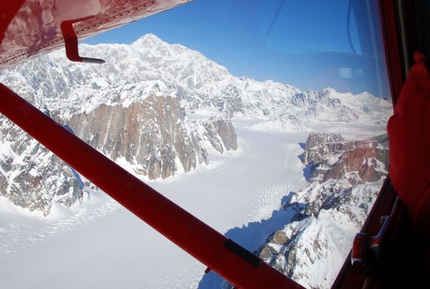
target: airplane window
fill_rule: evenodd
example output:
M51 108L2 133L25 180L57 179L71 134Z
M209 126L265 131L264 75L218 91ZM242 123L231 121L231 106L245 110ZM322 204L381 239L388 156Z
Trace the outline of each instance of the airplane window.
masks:
M0 80L78 136L183 208L306 288L330 288L351 248L353 237L360 230L387 175L388 168L388 146L385 128L392 109L377 5L356 1L219 1L198 0L80 42L81 54L105 59L106 63L99 65L69 63L61 49L0 72ZM203 288L234 288L214 272L204 273L206 268L111 199L71 168L60 162L1 116L0 121L0 241L0 269L5 283L23 287L42 287ZM16 278L16 272L32 272L22 278Z

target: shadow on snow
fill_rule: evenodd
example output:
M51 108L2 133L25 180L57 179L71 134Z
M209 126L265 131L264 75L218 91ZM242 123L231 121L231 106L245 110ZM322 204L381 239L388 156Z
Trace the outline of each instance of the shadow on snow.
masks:
M226 232L225 236L231 239L249 251L255 253L260 248L273 233L292 221L293 217L306 205L296 203L290 204L291 197L296 193L291 191L289 194L283 197L280 209L273 211L271 217L268 219L249 223L240 227L236 227ZM215 272L211 271L203 277L199 283L198 289L225 288L226 281Z

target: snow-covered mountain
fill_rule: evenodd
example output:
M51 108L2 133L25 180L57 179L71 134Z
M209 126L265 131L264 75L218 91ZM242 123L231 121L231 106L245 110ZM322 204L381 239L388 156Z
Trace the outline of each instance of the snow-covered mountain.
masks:
M200 61L193 61L196 67L188 68L187 72L180 73L182 78L201 67L214 77L225 70L197 53L188 51L185 47L168 45L151 34L130 45L102 45L98 48L88 46L83 48L83 53L91 54L93 50L106 56L109 64L101 66L74 64L65 59L63 50L28 62L1 73L0 80L93 146L116 161L122 164L136 175L153 179L170 177L179 172L188 172L200 165L209 164L208 148L220 152L237 149L237 137L229 117L224 114L210 115L200 118L189 119L180 98L180 89L176 88L177 84L161 77L168 73L158 70L168 64L169 59L177 59L179 68L196 55L200 55ZM31 161L16 163L10 155L24 158L23 151L15 148L23 145L6 140L19 141L22 134L23 144L28 142L24 134L2 117L1 135L3 148L1 162L4 169L1 175L2 190L1 194L13 200L15 204L49 213L51 203L36 201L33 197L26 201L20 200L13 195L19 195L21 200L31 192L14 193L23 181L15 175L31 176L27 173L33 168L33 163L42 164L50 152L31 156ZM42 191L49 191L54 195L67 195L71 189L74 192L67 205L80 201L78 195L82 196L82 189L75 183L70 190L67 186L49 187ZM46 183L46 179L55 179L57 171L48 169L45 175L35 175L37 182ZM32 190L40 191L39 187L32 187L31 196L39 196ZM53 156L57 163L56 167L64 166ZM63 174L71 170L66 165ZM10 134L11 128L17 133ZM160 53L165 53L159 57L155 57ZM184 52L188 58L183 59Z
M0 80L17 92L30 100L60 123L66 125L77 135L116 161L126 165L133 173L153 179L173 176L179 171L187 172L209 162L208 147L220 152L237 149L237 139L230 119L237 116L259 117L266 121L254 125L253 129L296 131L309 129L309 122L371 124L378 121L388 103L365 93L361 95L340 94L331 89L303 92L291 86L271 81L259 82L245 77L237 78L228 73L227 69L206 58L198 52L179 45L168 44L149 33L130 45L103 44L95 46L81 45L81 54L89 56L103 56L108 63L101 65L70 63L64 56L64 51L57 51L0 73ZM8 188L14 182L14 178L3 173L4 187ZM10 195L10 189L4 189L2 195ZM3 127L2 134L6 136L7 132Z
M149 33L130 45L104 44L94 46L80 45L80 54L89 57L105 58L106 63L102 65L71 63L66 59L64 51L58 51L27 62L0 73L0 81L25 98L84 140L139 177L150 179L163 179L210 164L210 156L238 149L240 143L233 122L245 118L254 120L249 130L279 131L287 133L310 132L302 157L305 176L309 183L308 187L290 196L283 209L291 216L258 250L260 257L295 279L310 286L317 284L327 285L335 271L311 277L308 272L315 272L330 262L343 262L341 255L349 245L350 235L360 227L386 173L387 158L386 143L382 137L358 141L347 140L350 135L375 136L375 131L383 131L392 103L365 93L357 95L337 92L330 88L319 91L302 91L289 85L271 81L259 82L246 77L235 77L224 68L197 52L180 45L167 44ZM89 186L78 174L0 115L0 195L7 198L16 205L49 214L53 203L69 206L81 201ZM339 228L347 233L347 237L331 238ZM321 130L331 134L318 134L310 133Z
M388 143L387 134L360 141L345 141L340 135L330 134L310 134L307 140L302 161L308 166L307 173L311 183L304 189L296 193L291 193L290 197L285 202L281 210L285 215L289 215L291 219L274 232L257 251L261 258L282 272L308 287L313 288L330 288L339 271L342 264L351 247L354 236L361 228L376 198L388 171Z
M81 55L103 57L107 62L102 65L92 65L69 62L64 56L64 51L58 51L8 70L7 77L2 76L2 81L7 83L15 79L15 84L20 79L23 85L29 86L37 98L43 98L43 102L49 110L66 118L78 113L88 113L102 104L111 105L120 104L125 107L152 94L177 97L187 112L200 113L210 109L226 113L230 116L245 115L261 116L279 120L283 116L296 116L298 122L303 122L304 118L315 117L344 122L358 121L364 123L371 118L378 119L376 114L381 113L380 108L385 108L391 104L380 98L376 98L366 93L353 97L348 93L341 94L331 89L303 92L292 86L271 81L259 82L246 77L236 77L230 74L227 69L206 58L198 52L177 44L171 45L162 41L154 35L149 33L130 45L102 44L94 46L80 45Z

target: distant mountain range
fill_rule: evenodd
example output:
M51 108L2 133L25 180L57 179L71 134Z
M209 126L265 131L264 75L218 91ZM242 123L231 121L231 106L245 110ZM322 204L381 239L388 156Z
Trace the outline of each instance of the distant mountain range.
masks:
M130 45L104 44L94 46L80 45L80 53L88 57L104 58L107 62L102 65L71 63L64 57L64 51L57 51L1 72L0 81L22 96L91 145L139 177L151 179L168 178L180 172L185 173L210 163L209 150L222 154L226 151L238 149L237 135L232 120L242 117L259 119L250 129L291 132L306 131L312 132L318 127L346 126L363 127L363 131L383 130L391 103L365 92L358 95L337 92L329 88L319 91L302 91L289 85L271 81L259 82L246 77L235 77L225 68L206 58L198 52L179 45L169 45L150 33ZM285 205L285 210L292 210L294 217L268 239L257 252L261 258L288 274L311 283L316 281L298 269L304 261L292 268L289 259L297 260L300 254L308 254L304 258L316 266L325 256L312 249L303 250L298 240L305 235L304 230L313 226L318 232L312 248L326 248L325 252L336 252L339 240L331 240L330 231L324 231L319 224L326 222L344 222L358 229L373 200L377 186L371 185L386 176L386 140L382 137L355 142L346 141L343 136L332 134L310 134L302 158L310 185L301 192L297 192ZM80 201L91 186L72 169L0 115L0 195L19 206L48 215L54 203L70 206Z

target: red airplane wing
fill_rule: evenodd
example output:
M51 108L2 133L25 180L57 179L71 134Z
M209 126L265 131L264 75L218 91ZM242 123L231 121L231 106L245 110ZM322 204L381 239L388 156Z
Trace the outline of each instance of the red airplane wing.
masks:
M0 70L32 57L64 47L66 41L68 45L68 57L78 61L77 56L77 38L82 39L95 35L131 22L166 10L191 1L191 0L71 0L54 0L50 1L34 0L14 0L2 5L0 15Z

